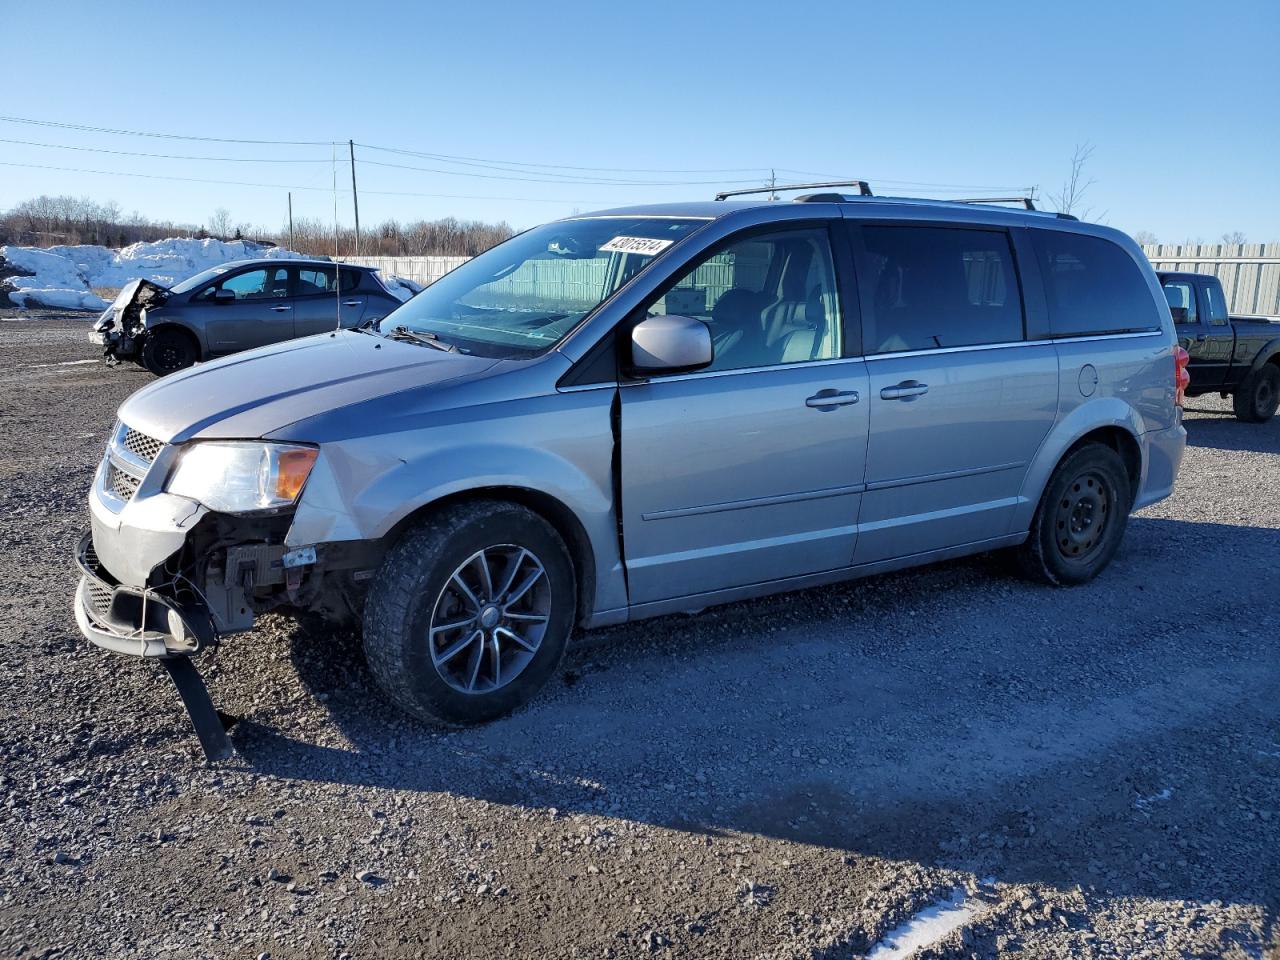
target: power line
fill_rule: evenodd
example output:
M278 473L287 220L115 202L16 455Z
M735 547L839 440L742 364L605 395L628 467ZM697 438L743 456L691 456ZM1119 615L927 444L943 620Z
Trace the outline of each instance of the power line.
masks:
M172 134L101 127L79 124L6 116L0 116L0 121L14 123L106 134L148 137L175 140L262 145L293 146L330 146L337 141L299 141L226 138Z
M254 187L284 190L300 190L330 192L330 187L322 187L198 178L116 171L110 171L5 161L0 161L0 166L102 175L185 182ZM566 204L601 203L602 201L581 199L467 195L376 190L361 190L366 194L378 195L492 201L539 202ZM344 194L350 191L339 189Z
M14 139L0 138L0 143L22 145L43 148L59 149L126 156L197 161L215 161L261 163L326 163L325 159L297 158L255 158L212 156L178 155L118 150L106 148L64 144L56 144Z
M681 186L738 184L759 182L759 178L730 181L720 179L703 181L662 181L602 178L572 179L553 174L545 175L556 179L515 176L505 176L428 168L410 165L362 159L361 163L382 167L446 175L495 180L560 184L619 186Z
M462 156L432 153L360 143L359 145L367 149L456 163L461 165L490 166L497 164L506 166L493 166L494 169L505 169L509 167L519 167L557 169L591 172L645 173L672 174L680 173L689 174L760 172L764 167L671 169L667 168L629 168L578 166Z

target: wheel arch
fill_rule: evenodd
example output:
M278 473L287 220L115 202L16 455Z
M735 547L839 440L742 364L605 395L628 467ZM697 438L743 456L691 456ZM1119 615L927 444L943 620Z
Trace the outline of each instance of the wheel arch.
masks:
M189 339L195 348L198 361L206 359L207 351L200 335L189 325L174 319L165 319L146 327L146 336L152 337L162 333L175 332Z
M1116 451L1123 460L1130 482L1131 502L1138 501L1146 473L1146 460L1141 439L1143 432L1140 415L1128 404L1111 396L1076 408L1050 431L1028 470L1021 494L1019 507L1015 514L1011 533L1029 530L1033 516L1053 473L1065 458L1085 444L1099 442Z
M399 519L380 539L388 549L408 529L429 514L460 504L488 500L516 503L530 510L549 523L565 543L573 564L578 591L577 604L577 622L584 622L592 613L596 582L595 552L585 526L573 511L559 499L543 491L515 485L490 485L455 491L420 505Z

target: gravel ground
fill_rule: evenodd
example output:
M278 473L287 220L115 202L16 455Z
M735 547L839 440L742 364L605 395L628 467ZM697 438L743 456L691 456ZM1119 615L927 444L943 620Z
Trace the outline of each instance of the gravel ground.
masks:
M858 957L930 903L964 898L967 918L917 957L1280 957L1280 672L1274 616L1280 591L1280 424L1239 425L1217 398L1192 401L1189 448L1176 496L1134 517L1116 563L1092 586L1063 590L1026 584L987 557L597 632L578 638L557 684L519 714L481 729L440 733L405 719L376 694L352 636L309 631L272 616L201 664L220 708L238 716L235 760L206 766L169 682L157 668L90 649L73 626L70 552L86 521L83 498L119 402L149 379L138 368L95 365L83 320L0 320L0 583L0 665L8 682L0 713L0 954L18 957Z

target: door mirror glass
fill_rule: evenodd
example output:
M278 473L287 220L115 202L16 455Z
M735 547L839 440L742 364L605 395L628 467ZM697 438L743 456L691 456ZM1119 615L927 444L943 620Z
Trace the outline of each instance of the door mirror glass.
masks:
M710 365L713 359L712 339L708 326L701 320L686 316L667 314L645 318L633 328L631 336L631 366L637 373L648 374L688 372Z

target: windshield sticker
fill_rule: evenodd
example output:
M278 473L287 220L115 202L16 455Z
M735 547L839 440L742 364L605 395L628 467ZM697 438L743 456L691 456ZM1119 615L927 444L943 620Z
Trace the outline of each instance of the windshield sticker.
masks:
M643 256L653 256L661 252L671 245L674 241L672 240L625 236L617 236L599 248L601 252L631 253Z

